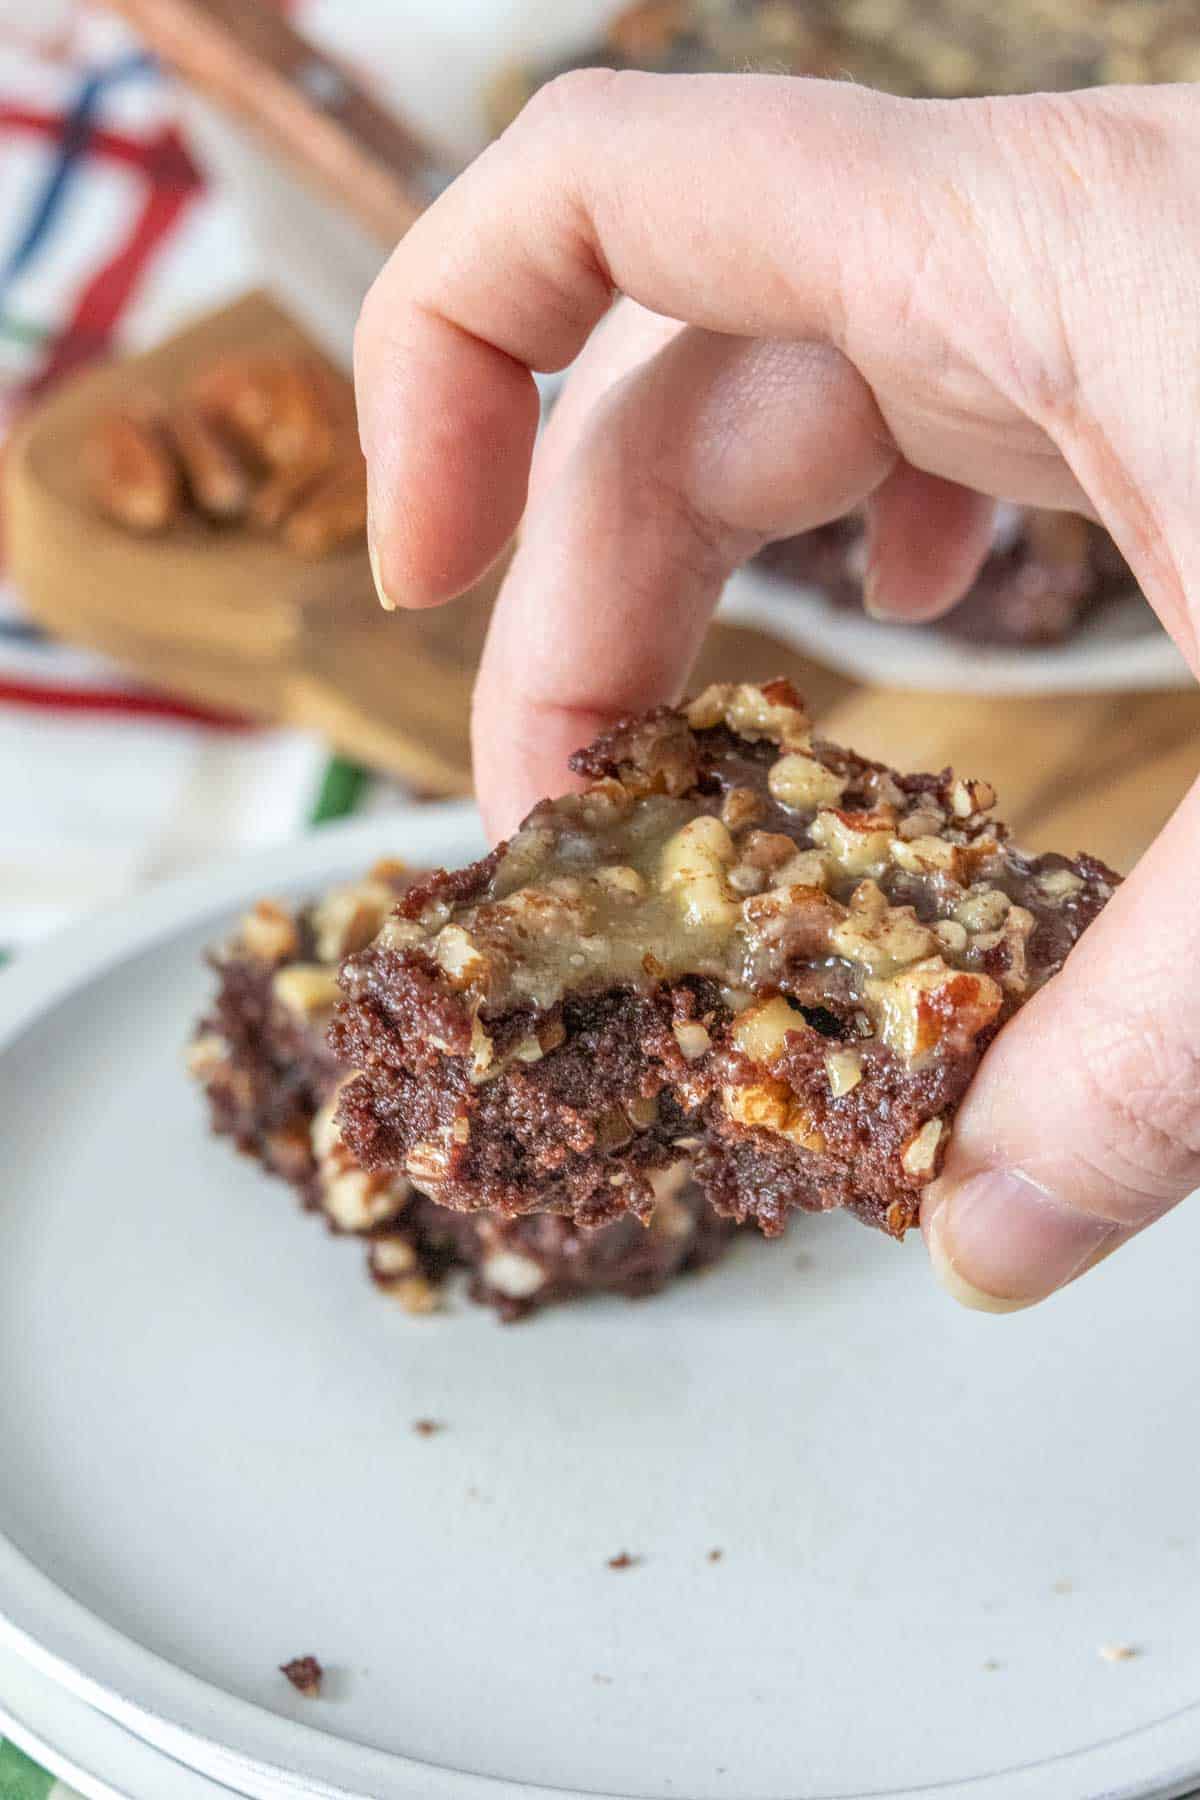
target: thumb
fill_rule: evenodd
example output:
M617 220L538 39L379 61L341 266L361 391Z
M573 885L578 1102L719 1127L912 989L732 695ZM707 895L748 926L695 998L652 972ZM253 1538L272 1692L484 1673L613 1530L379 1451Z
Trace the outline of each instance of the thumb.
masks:
M1082 938L1059 975L1006 1027L988 1052L958 1117L945 1169L924 1198L921 1223L935 1271L956 1299L983 1310L1010 1311L1035 1303L1073 1279L1200 1186L1200 950L1200 910L1194 897L1200 872L1200 786L1198 782L1132 876Z

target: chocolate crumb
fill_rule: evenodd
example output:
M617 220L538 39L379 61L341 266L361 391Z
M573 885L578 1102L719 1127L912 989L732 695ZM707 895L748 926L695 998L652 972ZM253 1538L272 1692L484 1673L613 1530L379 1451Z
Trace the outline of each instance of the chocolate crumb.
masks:
M413 1429L416 1434L423 1437L430 1437L445 1429L444 1422L428 1418L421 1418L414 1421Z
M640 1556L623 1551L608 1559L607 1566L614 1570L626 1570L638 1566L644 1559Z
M712 1548L707 1554L707 1560L711 1565L720 1562L723 1558L724 1553L722 1548Z
M280 1671L295 1688L307 1698L316 1698L320 1694L324 1672L321 1664L317 1658L311 1655L304 1655L279 1666Z

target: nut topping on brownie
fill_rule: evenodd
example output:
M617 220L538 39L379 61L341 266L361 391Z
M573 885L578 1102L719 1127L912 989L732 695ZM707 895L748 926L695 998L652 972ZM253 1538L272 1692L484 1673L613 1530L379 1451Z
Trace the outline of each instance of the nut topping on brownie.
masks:
M511 841L473 868L413 887L370 945L342 965L346 996L331 1037L340 1060L361 1070L339 1102L344 1136L364 1168L403 1172L451 1208L563 1212L585 1224L651 1208L650 1176L699 1139L698 1175L718 1208L777 1231L789 1209L843 1206L902 1236L945 1153L951 1117L986 1046L1004 1019L1056 970L1117 879L1092 859L1024 856L990 815L995 793L984 781L896 773L813 737L803 704L788 682L712 686L686 706L625 721L572 761L589 783L583 792L538 805Z

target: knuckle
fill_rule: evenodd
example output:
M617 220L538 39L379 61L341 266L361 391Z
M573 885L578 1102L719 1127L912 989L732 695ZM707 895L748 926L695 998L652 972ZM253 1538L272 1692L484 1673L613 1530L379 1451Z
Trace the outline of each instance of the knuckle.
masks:
M1028 104L1030 115L1038 124L1051 175L1057 174L1065 200L1078 204L1081 181L1097 184L1102 194L1115 188L1127 193L1131 185L1162 180L1173 154L1174 134L1164 117L1142 106L1094 90L1041 96Z
M999 98L978 103L987 134L1003 151L1009 179L1005 252L998 263L1000 290L1009 297L1012 326L1006 338L1006 383L1031 415L1052 432L1075 432L1087 407L1097 354L1107 357L1112 346L1098 324L1110 312L1133 257L1142 262L1152 253L1138 222L1156 212L1156 196L1172 188L1173 135L1153 112L1121 98L1096 91Z
M685 484L674 472L661 465L644 468L644 495L646 502L667 529L667 542L673 547L673 558L681 575L699 584L723 581L729 573L758 544L746 542L746 535L698 505Z
M593 441L597 470L613 494L620 497L620 516L634 534L651 534L661 555L668 557L681 579L691 585L723 581L733 569L761 546L762 536L735 523L722 509L722 496L712 497L697 480L693 455L704 428L697 416L699 395L681 396L676 371L669 374L654 363L637 368L610 389L596 413Z
M1008 197L1002 210L1001 253L994 261L995 297L1002 302L998 365L1001 385L1023 411L1048 430L1071 423L1079 406L1079 379L1072 329L1065 309L1060 274L1069 253L1079 201L1080 132L1072 109L1059 105L1060 96L1036 96L983 102L990 135L1007 151Z
M537 90L499 142L483 153L485 158L496 154L523 169L523 181L535 183L540 193L541 232L528 254L536 264L544 303L556 306L561 316L561 356L555 349L541 367L560 367L578 351L580 334L589 331L613 297L613 282L601 247L592 172L597 160L594 139L607 139L613 91L623 77L608 69L583 69L563 71Z
M584 123L611 105L614 92L621 82L621 75L616 71L600 68L580 68L561 72L539 87L527 102L510 130L521 134L532 133L539 139L565 131L573 134Z

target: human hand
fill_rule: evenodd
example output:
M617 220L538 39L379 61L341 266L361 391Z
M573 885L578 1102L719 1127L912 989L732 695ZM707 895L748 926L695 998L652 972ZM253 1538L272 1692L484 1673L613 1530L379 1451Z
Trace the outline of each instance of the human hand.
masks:
M870 604L896 617L934 617L967 588L988 545L990 497L1083 511L1106 525L1195 671L1200 560L1194 439L1200 331L1193 295L1200 222L1193 172L1200 141L1200 89L1181 87L946 103L901 101L845 85L755 77L655 78L590 71L554 82L405 237L365 303L355 356L378 580L390 603L418 607L447 601L483 573L527 514L479 674L474 723L478 792L492 829L507 829L539 794L561 787L565 754L623 713L675 697L728 572L766 542L867 505ZM999 1309L1030 1303L1073 1278L1200 1184L1199 792L1195 789L1058 976L999 1036L959 1113L948 1164L926 1198L922 1222L936 1268L960 1299ZM565 367L606 315L615 292L659 316L619 309L596 334L534 459L537 399L530 370Z

